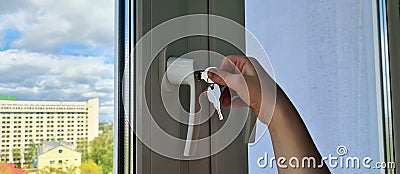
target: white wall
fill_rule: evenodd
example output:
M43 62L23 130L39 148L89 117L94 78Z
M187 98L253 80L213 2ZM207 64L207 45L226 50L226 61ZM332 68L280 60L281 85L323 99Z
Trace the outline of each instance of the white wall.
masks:
M375 87L374 50L372 20L372 2L368 0L248 0L246 4L246 27L260 40L270 57L277 81L287 93L299 111L322 155L326 156L330 154L338 156L336 150L339 145L347 146L348 154L343 157L353 156L362 158L368 156L375 161L379 161L378 128ZM249 148L249 159L250 173L276 173L276 167L272 169L268 168L260 169L257 164L257 159L267 151L271 157L273 153L269 135L267 132L262 140L257 144ZM331 169L332 173L379 173L377 169Z

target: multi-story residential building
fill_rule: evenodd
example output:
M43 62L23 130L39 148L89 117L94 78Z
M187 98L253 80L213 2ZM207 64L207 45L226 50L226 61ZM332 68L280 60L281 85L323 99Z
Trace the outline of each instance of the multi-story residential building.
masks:
M44 142L42 146L39 147L38 152L38 158L37 165L38 170L42 170L46 167L54 168L63 171L68 171L68 167L69 168L79 167L81 164L81 158L82 154L76 151L76 145L63 141L59 142ZM76 170L75 173L80 173L79 170Z
M23 162L23 153L14 159L13 154L13 148L15 153L16 149L23 152L28 148L31 143L39 145L45 141L65 141L74 144L84 141L89 142L98 136L99 126L99 119L98 115L99 105L99 101L97 97L83 102L46 101L30 101L8 100L0 100L0 161L5 162Z

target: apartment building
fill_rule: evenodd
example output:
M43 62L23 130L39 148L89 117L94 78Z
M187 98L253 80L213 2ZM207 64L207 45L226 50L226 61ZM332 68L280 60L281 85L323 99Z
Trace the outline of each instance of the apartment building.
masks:
M99 101L97 97L83 102L46 101L29 101L7 100L0 100L0 161L10 163L14 163L13 153L13 149L18 149L22 152L16 160L16 162L23 162L23 151L30 147L28 145L32 142L39 146L45 141L65 141L72 144L76 144L80 141L84 140L89 142L98 136L99 128L99 119L98 115L99 105Z

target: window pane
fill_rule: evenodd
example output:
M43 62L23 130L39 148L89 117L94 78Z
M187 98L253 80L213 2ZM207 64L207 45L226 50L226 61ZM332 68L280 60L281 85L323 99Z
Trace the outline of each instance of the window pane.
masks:
M327 0L321 1L268 1L257 0L253 1L246 1L246 26L260 41L268 53L274 70L275 77L280 86L284 89L299 111L323 157L328 157L330 154L335 157L357 157L361 160L365 157L370 157L373 161L369 164L373 165L380 160L379 148L378 117L376 87L374 41L373 34L372 1L331 1ZM249 147L249 165L252 173L271 172L277 173L275 163L273 170L269 167L259 167L257 160L267 153L269 158L274 157L269 136L267 132L258 143ZM361 165L360 169L348 169L344 167L327 164L333 173L378 173L377 169L367 169ZM340 156L337 151L339 146L339 150L347 149L347 154Z
M114 1L106 0L82 0L73 1L67 0L53 1L20 0L16 1L0 1L0 126L1 130L0 143L0 166L4 163L16 164L16 168L26 168L33 171L52 170L63 170L70 173L80 168L83 173L107 173L112 172L113 157L114 79Z

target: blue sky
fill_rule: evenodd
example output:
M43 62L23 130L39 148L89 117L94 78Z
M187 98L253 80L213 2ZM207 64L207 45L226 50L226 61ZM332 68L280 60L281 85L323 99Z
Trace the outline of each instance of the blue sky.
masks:
M13 42L21 37L21 32L15 29L5 29L7 30L3 31L3 35L1 41L1 45L0 50L3 51L9 49L12 43Z
M106 0L61 0L57 1L47 0L17 0L13 1L0 1L0 75L0 94L16 96L19 100L53 100L82 101L96 97L100 98L100 121L109 121L113 119L113 57L114 1Z

